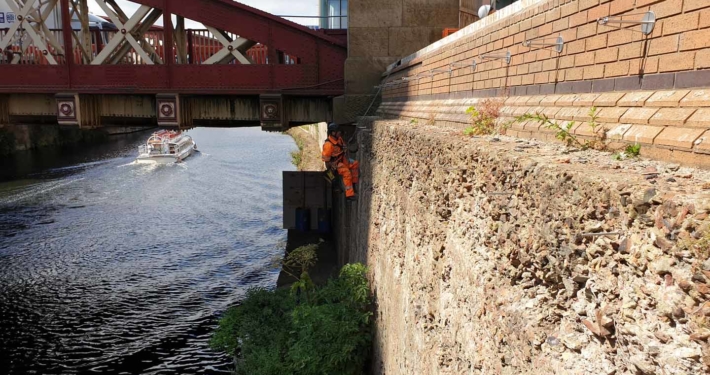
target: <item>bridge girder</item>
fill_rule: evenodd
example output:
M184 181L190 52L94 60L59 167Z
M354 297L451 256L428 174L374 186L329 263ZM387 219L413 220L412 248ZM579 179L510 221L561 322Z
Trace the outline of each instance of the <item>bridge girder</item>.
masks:
M36 24L22 36L47 53L45 65L19 64L0 64L3 78L0 82L0 93L92 93L119 94L127 92L149 94L171 93L184 95L199 94L257 95L268 94L323 96L338 96L344 91L343 69L348 50L344 42L280 18L230 0L129 0L141 5L139 13L129 16L112 4L114 0L96 0L109 10L108 15L113 23L126 30L103 44L86 47L86 15L81 14L85 0L44 0L44 4L60 9L64 27L60 44L42 21ZM214 36L217 55L193 63L193 55L185 45L188 41L184 26L184 18L203 23ZM147 31L162 13L164 21L163 38L159 45L146 40ZM259 63L252 62L246 51L257 43L265 46L269 58ZM43 13L42 9L32 8L38 0L0 0L22 4L19 14ZM79 36L71 26L72 14L78 12L82 26ZM141 64L120 59L131 50L140 58ZM7 34L0 42L9 45L16 36ZM285 64L283 55L297 57ZM178 16L178 23L173 27L172 15ZM33 18L43 18L34 14Z

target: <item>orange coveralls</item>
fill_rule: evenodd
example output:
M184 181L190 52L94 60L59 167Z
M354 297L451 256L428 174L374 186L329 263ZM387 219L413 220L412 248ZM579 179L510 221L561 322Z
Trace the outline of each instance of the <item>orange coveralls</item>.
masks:
M347 157L344 140L340 137L329 136L324 144L322 154L322 159L329 168L337 170L337 173L342 177L345 188L345 193L346 197L351 197L356 196L352 185L358 183L359 170L358 172L359 164L358 160L351 162Z

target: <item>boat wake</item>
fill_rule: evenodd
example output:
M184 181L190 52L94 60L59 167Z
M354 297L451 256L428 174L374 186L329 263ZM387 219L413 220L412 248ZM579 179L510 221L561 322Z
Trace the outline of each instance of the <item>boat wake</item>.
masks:
M66 186L83 180L85 179L83 178L79 178L68 180L58 180L47 182L42 182L31 187L26 187L22 193L5 197L0 197L0 205L8 205L37 196L45 194L49 192Z

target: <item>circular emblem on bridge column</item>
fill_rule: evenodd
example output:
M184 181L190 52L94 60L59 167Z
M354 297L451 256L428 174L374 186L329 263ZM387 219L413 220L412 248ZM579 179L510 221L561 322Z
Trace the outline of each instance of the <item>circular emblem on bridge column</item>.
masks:
M278 113L278 105L269 103L264 105L264 117L266 118L273 119L277 117Z
M60 104L60 112L63 116L68 117L72 115L74 111L73 107L71 104L67 103L64 103Z
M160 107L160 111L162 116L165 117L172 117L174 114L174 108L172 104L170 103L163 103Z

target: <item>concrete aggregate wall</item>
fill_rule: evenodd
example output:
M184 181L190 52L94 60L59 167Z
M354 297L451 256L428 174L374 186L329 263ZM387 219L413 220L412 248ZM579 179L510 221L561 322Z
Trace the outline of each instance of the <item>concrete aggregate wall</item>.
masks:
M376 300L375 374L701 374L710 371L710 305L706 299L710 292L710 236L710 173L648 160L613 161L607 154L590 151L568 153L562 146L503 137L465 138L455 129L390 121L361 123L358 157L362 164L359 202L351 214L350 223L354 244L346 260L367 262Z

